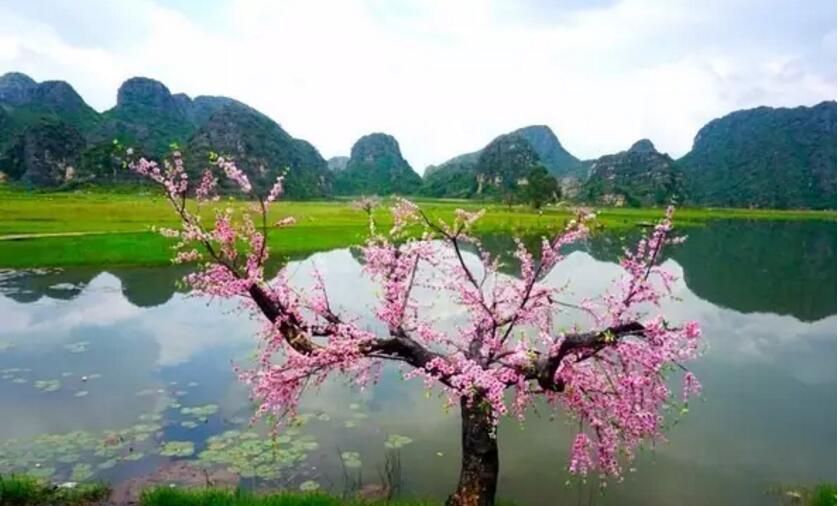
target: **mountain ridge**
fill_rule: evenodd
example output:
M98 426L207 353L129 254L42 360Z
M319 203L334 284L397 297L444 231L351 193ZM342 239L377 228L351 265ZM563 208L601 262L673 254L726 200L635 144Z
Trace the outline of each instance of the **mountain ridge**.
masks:
M391 135L379 132L375 132L361 137L352 147L350 156L343 168L335 172L335 193L339 195L372 194L414 194L422 184L421 178L403 157L397 140Z
M560 183L562 198L575 202L633 205L662 205L670 201L699 206L798 208L836 208L836 102L830 99L808 107L758 107L733 112L707 122L697 133L690 151L676 160L657 151L650 139L642 139L626 150L583 161L568 152L548 125L529 125L495 137L480 150L459 155L437 165L429 165L421 178L403 157L397 139L381 132L362 137L353 145L365 152L325 160L311 143L291 136L274 120L231 97L172 93L164 83L145 77L131 77L120 85L114 107L100 113L90 107L69 83L57 80L37 81L19 71L0 75L0 173L30 185L62 187L82 181L106 184L126 179L117 171L110 150L114 138L147 156L161 157L175 145L207 150L210 140L243 159L245 166L255 160L272 166L264 171L272 176L290 166L289 197L313 198L360 193L393 193L462 198L501 198L494 181L523 181L537 164ZM510 152L483 156L496 141L510 148ZM49 136L64 135L67 150ZM532 152L522 148L514 139L525 141ZM235 130L225 139L223 127ZM221 120L211 121L219 113Z

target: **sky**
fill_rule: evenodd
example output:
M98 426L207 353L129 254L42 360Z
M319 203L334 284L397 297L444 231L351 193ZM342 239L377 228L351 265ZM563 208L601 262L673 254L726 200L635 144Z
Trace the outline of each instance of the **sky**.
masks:
M650 138L660 150L677 158L688 151L699 128L712 119L745 107L810 105L836 97L836 0L341 0L327 1L193 0L0 0L0 73L19 70L38 80L59 79L67 81L99 112L114 106L119 85L130 76L146 76L162 81L171 91L197 95L226 95L245 102L273 118L293 136L311 141L325 157L348 154L354 141L370 132L386 132L396 137L407 160L418 171L463 153L478 150L498 135L533 123L550 125L567 151L586 160L624 149L640 138Z

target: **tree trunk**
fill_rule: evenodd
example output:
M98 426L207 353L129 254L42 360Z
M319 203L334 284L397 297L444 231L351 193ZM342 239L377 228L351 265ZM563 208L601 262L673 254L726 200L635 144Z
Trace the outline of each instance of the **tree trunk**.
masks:
M494 506L499 468L499 461L497 441L493 431L491 415L488 410L480 406L479 399L475 399L472 405L468 406L465 399L461 399L462 451L461 473L457 489L447 500L446 506Z

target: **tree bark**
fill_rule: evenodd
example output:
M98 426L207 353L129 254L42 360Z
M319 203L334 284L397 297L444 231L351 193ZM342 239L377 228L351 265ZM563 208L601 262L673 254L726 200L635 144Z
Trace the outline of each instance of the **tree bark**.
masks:
M476 398L470 407L465 399L461 399L462 451L461 473L457 489L447 500L446 506L494 506L499 468L499 458L497 441L490 413Z

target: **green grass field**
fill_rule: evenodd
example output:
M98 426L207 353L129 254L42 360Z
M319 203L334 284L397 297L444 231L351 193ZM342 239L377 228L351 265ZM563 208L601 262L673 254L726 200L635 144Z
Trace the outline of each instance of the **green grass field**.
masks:
M442 502L434 501L412 500L400 499L371 501L356 499L343 499L319 493L277 493L261 495L250 494L239 491L229 491L208 489L200 490L188 490L164 488L145 491L140 500L140 506L441 506Z
M178 226L173 213L161 196L153 191L139 189L132 192L74 192L52 193L31 192L0 186L0 268L26 268L83 265L166 265L171 255L170 241L149 230L151 226ZM271 234L270 245L274 254L291 257L361 243L367 231L366 218L363 212L351 208L346 201L280 202L271 211L271 220L294 215L298 224ZM486 216L478 223L477 233L508 231L514 234L550 233L562 227L573 212L565 208L551 208L540 214L525 206L509 208L498 204L448 200L420 200L416 201L431 216L449 219L457 208L487 210ZM780 211L713 209L680 209L676 217L677 226L696 226L714 219L835 220L835 211ZM598 223L605 228L634 227L637 223L653 221L661 216L662 209L638 209L610 208L598 210ZM383 225L389 222L387 210L381 209L375 215ZM231 206L246 205L238 201L230 201Z
M27 476L6 476L0 475L0 506L92 506L100 504L108 498L110 490L107 486L100 484L79 484L73 488L65 488L57 487L43 481Z

